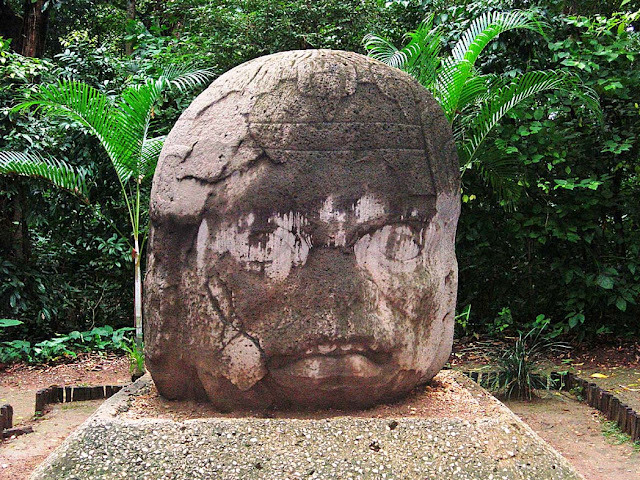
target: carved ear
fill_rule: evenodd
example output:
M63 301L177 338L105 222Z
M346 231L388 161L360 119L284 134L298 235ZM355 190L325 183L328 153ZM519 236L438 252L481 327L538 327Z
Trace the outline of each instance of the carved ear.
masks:
M256 342L244 334L240 334L229 342L224 349L222 355L223 375L241 391L246 391L250 389L268 373L262 353Z

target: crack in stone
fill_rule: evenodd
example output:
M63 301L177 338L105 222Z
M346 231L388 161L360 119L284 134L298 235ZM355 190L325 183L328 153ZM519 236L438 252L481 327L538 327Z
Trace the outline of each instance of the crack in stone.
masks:
M218 300L211 290L209 281L214 276L224 290L224 294L228 297L231 304L230 306L233 311L232 296L227 285L216 272L208 277L207 286L206 290L210 301L213 308L219 316L221 322L227 327L239 332L221 347L220 352L222 352L230 343L232 341L239 336L243 335L253 343L259 352L261 358L266 368L267 356L260 344L259 340L245 331L243 330L244 326L244 322L240 319L235 318L230 321L222 309ZM238 325L234 323L234 319L237 320Z

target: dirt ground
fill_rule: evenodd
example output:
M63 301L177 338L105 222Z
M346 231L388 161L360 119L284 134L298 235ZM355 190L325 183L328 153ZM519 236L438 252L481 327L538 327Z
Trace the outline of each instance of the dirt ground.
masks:
M477 418L490 418L495 416L498 409L492 395L487 392L477 395L470 395L470 389L463 386L453 377L440 373L428 385L416 387L409 395L397 401L378 405L366 409L356 410L284 411L253 411L249 410L224 413L214 410L210 405L191 401L169 401L160 396L153 384L147 393L136 395L127 412L120 415L128 419L161 418L179 421L202 418L227 418L248 417L261 418L312 419L331 418L344 416L364 418L387 418L392 419L398 417L437 418L453 418L471 421ZM461 376L473 386L473 381Z
M542 398L530 402L518 401L506 401L505 404L545 440L563 455L586 480L629 480L640 479L640 453L628 442L617 445L612 440L605 437L602 432L604 418L595 410L583 403L576 401L571 395L548 391Z
M85 355L80 357L74 363L38 367L21 364L11 366L0 372L0 404L8 403L14 407L14 426L32 426L35 432L0 442L0 480L21 480L27 478L39 463L45 458L78 426L99 407L102 401L90 401L50 406L42 418L34 418L36 391L51 385L78 385L127 384L130 380L128 359L116 356Z
M14 425L32 425L35 433L0 442L0 479L26 479L32 470L81 423L99 406L100 401L80 402L53 406L41 419L32 418L36 391L53 384L78 385L123 384L130 380L127 358L112 356L86 355L74 363L40 367L16 365L0 371L0 403L10 403L14 408ZM640 453L629 443L614 445L602 435L602 418L596 411L566 395L549 394L542 400L531 402L507 402L508 406L526 422L543 438L564 455L587 480L625 480L640 479ZM606 348L598 347L596 352L574 350L566 357L554 360L560 365L573 365L574 370L580 369L585 376L592 371L608 376L597 381L611 379L615 383L618 379L631 391L636 378L640 384L640 362L638 344L629 344L620 349L615 346ZM478 364L487 363L480 349L471 349L470 353L461 353L458 347L452 358L452 365L460 369L472 363ZM160 404L165 401L152 395L148 400ZM635 396L639 393L620 389ZM203 408L194 405L193 409Z

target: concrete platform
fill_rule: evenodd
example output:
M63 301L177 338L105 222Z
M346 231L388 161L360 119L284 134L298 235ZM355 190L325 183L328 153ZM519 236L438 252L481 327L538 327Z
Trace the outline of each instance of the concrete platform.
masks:
M405 401L360 412L333 412L285 414L266 413L221 415L194 404L166 401L157 395L151 381L145 377L112 397L33 473L32 479L370 479L496 480L501 479L582 479L570 464L503 405L467 378L456 372L442 371L431 386L420 388Z

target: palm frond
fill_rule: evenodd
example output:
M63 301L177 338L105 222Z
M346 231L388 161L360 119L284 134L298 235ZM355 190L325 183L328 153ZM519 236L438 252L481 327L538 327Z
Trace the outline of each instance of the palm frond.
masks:
M369 34L364 37L363 43L370 56L390 66L401 69L412 75L424 86L428 89L435 81L440 61L440 53L442 41L439 27L433 27L433 13L420 24L416 30L405 35L410 41L400 50L387 40L376 35Z
M457 111L464 105L461 100L466 83L475 76L474 70L475 62L480 54L488 44L503 32L515 29L529 29L543 34L542 23L530 12L515 10L510 12L487 12L474 20L453 48L451 56L443 63L443 67L438 75L437 96L439 96L448 118L452 121Z
M143 84L129 87L120 96L114 116L118 119L116 131L118 135L128 140L129 155L114 159L114 167L121 170L124 174L122 178L132 178L137 179L143 174L142 169L141 157L151 120L153 107L160 97L162 92L157 82L149 80Z
M439 70L437 79L433 87L432 92L442 107L449 121L452 122L459 109L460 98L462 94L464 87L472 74L473 66L470 62L463 60L458 62L449 57L443 61Z
M442 37L439 27L432 27L433 21L433 14L423 21L417 30L408 34L410 41L404 49L408 52L407 61L404 69L430 91L436 81L438 74L438 70L441 63L440 54L442 46Z
M128 120L118 113L116 107L110 99L94 88L84 83L73 80L61 79L57 83L49 85L42 85L37 91L32 93L29 99L14 107L14 111L26 109L33 106L47 114L65 117L77 121L97 137L105 149L112 162L118 176L124 184L132 174L126 167L131 157L135 152L135 139L130 135L131 129L127 125Z
M205 85L210 82L215 78L215 73L212 68L195 68L191 65L185 64L173 64L164 68L161 75L158 80L161 84L163 89L166 87L175 88L179 91L183 92L190 89Z
M57 159L47 158L31 153L11 151L0 152L0 175L14 175L45 179L49 182L61 188L69 191L80 198L86 203L88 203L88 191L86 183L87 170L81 167L74 167L61 160Z
M470 163L474 160L480 146L484 141L489 133L502 118L511 110L526 100L546 90L559 90L578 97L598 115L600 111L599 104L595 92L583 85L578 77L571 73L555 71L535 71L526 73L514 78L507 86L497 90L492 100L482 106L478 115L474 119L467 139L461 147Z
M165 140L167 136L160 136L150 139L146 139L143 144L140 157L139 176L139 182L141 182L152 177L161 151Z
M479 104L488 101L491 97L492 92L504 84L504 80L500 76L493 74L488 74L486 75L477 75L467 79L461 92L458 102L458 109L461 110L465 109L468 105Z
M397 48L390 42L384 38L373 34L367 34L363 40L364 46L370 56L392 67L403 69L403 68L407 61L407 53Z
M507 151L506 145L500 145L497 143L488 148L484 148L478 157L483 161L478 161L476 170L485 183L489 185L494 193L504 204L508 208L512 208L522 194L523 186L518 180L521 174L522 165L513 153Z
M502 33L510 30L519 29L525 29L535 31L544 35L544 23L530 12L518 10L514 10L509 12L487 12L473 20L468 29L463 34L452 50L452 58L458 61L466 60L473 65L484 48L493 40Z

